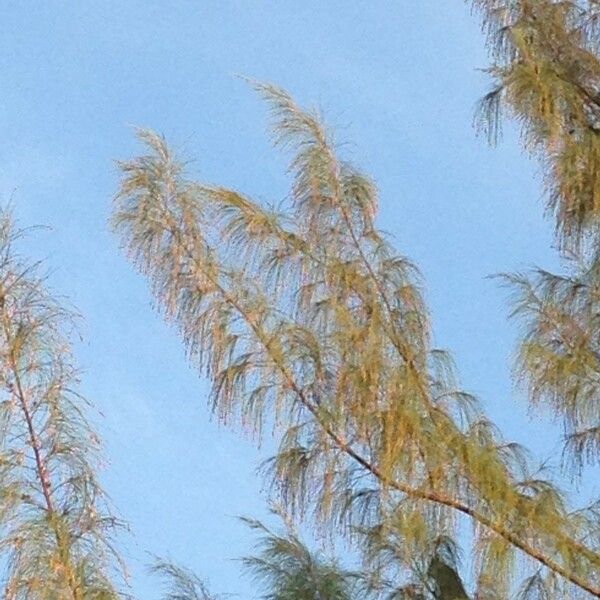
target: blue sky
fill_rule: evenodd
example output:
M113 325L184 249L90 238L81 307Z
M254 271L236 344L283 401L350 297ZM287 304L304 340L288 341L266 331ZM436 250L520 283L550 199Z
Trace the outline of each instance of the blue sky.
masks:
M131 126L154 127L194 161L190 167L203 180L237 188L259 199L279 201L286 193L285 160L269 146L264 105L236 74L276 83L291 92L301 103L317 105L337 131L347 156L373 175L381 191L379 224L396 237L398 247L420 265L426 279L437 345L453 349L465 388L476 393L507 437L527 444L543 458L557 452L557 431L543 413L528 419L523 400L510 384L510 360L515 330L506 320L505 293L486 275L533 265L556 266L551 222L544 218L535 166L521 155L516 134L509 126L500 148L490 149L472 128L474 105L490 84L479 69L487 65L481 32L466 3L434 0L354 1L141 1L5 1L0 8L0 198L13 201L22 225L47 224L52 229L35 233L22 249L36 258L47 259L53 288L70 298L84 316L84 341L75 347L83 372L82 389L104 416L98 420L109 463L103 477L108 491L134 533L125 546L125 558L132 566L133 590L146 599L158 598L155 582L143 571L148 552L178 559L208 578L215 590L250 596L251 582L240 577L234 559L249 550L250 538L234 515L265 516L265 504L255 467L267 454L209 419L207 384L188 367L175 334L153 312L147 287L124 260L106 224L117 181L114 159L130 157L137 149Z

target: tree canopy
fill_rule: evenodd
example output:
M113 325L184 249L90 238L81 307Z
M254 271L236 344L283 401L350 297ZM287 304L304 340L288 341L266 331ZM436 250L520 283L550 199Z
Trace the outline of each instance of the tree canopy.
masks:
M542 160L549 209L555 214L557 231L562 245L572 249L593 238L596 243L600 211L600 189L598 171L600 155L600 61L598 57L599 45L600 6L596 0L473 0L472 4L482 15L492 61L489 71L495 83L494 89L483 98L480 112L481 122L492 141L496 141L500 130L500 117L504 111L521 125L524 147Z
M395 250L376 226L377 190L372 180L338 157L333 139L314 112L301 110L284 91L267 85L256 86L270 104L274 144L290 152L291 191L288 204L278 207L261 205L239 192L191 180L162 137L146 130L138 133L148 153L121 163L122 181L115 203L114 226L129 257L149 280L160 311L178 327L190 359L213 383L212 406L221 420L247 427L260 436L266 423L275 427L281 444L268 469L281 502L298 516L309 516L352 539L397 536L404 541L396 557L408 564L442 534L454 538L462 516L473 524L472 551L479 597L505 597L521 579L525 591L539 585L569 595L577 588L599 597L600 557L595 536L598 525L594 509L571 512L559 488L541 477L520 446L505 441L481 411L476 400L458 386L449 354L431 346L429 316L422 296L419 269Z
M244 521L258 535L254 553L240 560L265 600L529 600L600 598L600 498L580 508L524 447L504 438L475 397L462 388L450 352L435 346L422 274L378 226L379 189L371 177L346 160L319 112L300 107L286 91L272 85L252 83L269 108L273 144L288 157L289 194L281 203L259 202L243 192L198 180L162 135L143 128L137 132L142 153L118 164L120 181L110 221L126 255L149 283L157 310L177 330L192 365L211 383L210 406L221 423L250 432L258 442L272 435L277 450L262 466L272 500L285 509L285 527L278 532L251 518ZM475 119L492 144L498 143L505 115L519 125L523 149L540 161L546 209L552 214L563 272L555 275L542 267L500 276L511 297L510 316L520 325L514 372L532 407L549 405L564 428L562 469L574 478L600 461L600 0L470 0L482 22L490 57L491 91L482 99ZM7 210L0 212L0 557L5 600L114 600L127 598L124 566L114 544L121 526L99 481L100 441L89 420L90 403L79 394L79 377L72 350L76 318L66 301L50 292L40 266L22 257L17 248L23 235ZM169 561L158 560L151 569L163 582L164 600L220 600L196 574ZM353 570L322 549L343 543L359 557ZM307 545L296 529L300 522L325 540L322 547Z
M77 371L71 355L70 340L73 330L73 315L47 289L37 266L22 258L16 247L23 233L13 223L10 213L4 211L0 216L0 345L2 349L0 364L0 552L6 570L2 596L8 600L112 600L118 597L118 589L113 582L121 566L111 542L119 522L111 513L109 504L97 480L99 440L86 419L87 402L77 393Z

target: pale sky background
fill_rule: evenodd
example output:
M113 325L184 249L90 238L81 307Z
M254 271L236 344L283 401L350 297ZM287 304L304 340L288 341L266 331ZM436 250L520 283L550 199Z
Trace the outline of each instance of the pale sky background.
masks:
M83 371L82 389L104 415L99 424L108 464L102 480L133 533L123 552L132 569L132 588L142 599L158 599L157 584L144 570L148 552L174 558L208 578L214 590L251 598L252 584L241 576L234 559L250 549L251 538L234 515L266 516L266 505L255 466L268 455L211 420L207 406L208 386L186 364L178 338L152 310L147 285L122 257L106 223L118 179L114 162L138 151L130 126L154 127L194 160L192 170L206 181L234 187L263 200L280 200L286 193L285 160L268 145L265 106L236 74L279 84L304 104L318 105L337 131L347 156L373 175L381 190L380 225L396 236L398 248L419 264L426 279L437 345L453 349L465 388L476 393L507 437L529 445L542 459L557 453L559 439L546 414L528 420L524 404L510 384L510 358L515 328L507 323L505 293L486 275L536 264L555 268L551 221L544 219L535 165L524 158L510 126L499 148L491 150L472 128L475 101L488 90L484 44L477 20L461 0L290 1L45 1L4 0L0 7L0 198L13 200L21 225L51 225L28 239L22 251L47 260L53 289L69 297L84 315L84 341L75 347Z

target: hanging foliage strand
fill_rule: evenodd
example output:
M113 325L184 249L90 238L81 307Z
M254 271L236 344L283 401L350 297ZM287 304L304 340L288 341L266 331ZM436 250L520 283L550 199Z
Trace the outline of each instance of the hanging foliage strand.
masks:
M119 164L123 179L115 203L113 224L130 259L149 280L159 310L178 327L191 361L212 380L212 407L222 421L244 425L260 436L266 425L281 433L279 451L267 466L282 503L299 516L308 515L353 537L361 530L391 529L405 541L399 556L408 563L441 535L455 536L460 514L474 525L473 551L479 597L503 598L529 568L549 586L574 594L576 587L600 598L600 556L592 533L599 527L592 510L570 514L560 490L537 475L519 446L503 441L491 422L482 415L474 399L458 387L449 354L431 347L428 312L422 299L418 269L394 250L375 226L377 194L374 182L337 157L332 141L316 114L299 109L285 92L270 86L257 86L272 108L274 144L291 152L292 191L284 210L262 206L238 192L189 180L162 137L148 131L138 132L149 153Z
M600 240L598 227L600 210L600 3L596 0L475 0L474 4L483 15L493 62L490 72L495 80L495 89L483 99L480 116L492 139L497 137L502 110L514 117L521 124L525 147L538 154L544 166L550 207L555 212L557 232L568 263L563 274L554 274L542 269L504 276L514 300L512 315L522 326L516 368L517 379L527 387L530 403L535 410L543 403L562 419L565 432L565 466L579 470L587 463L596 463L600 457L600 349L597 344L600 279Z
M23 234L13 224L10 214L3 212L0 216L0 461L0 556L6 569L3 597L7 600L114 600L119 596L111 580L121 567L111 545L112 535L119 523L110 513L105 497L96 479L98 439L85 418L87 403L76 391L77 374L70 351L69 332L72 328L72 316L46 289L37 266L22 259L14 247Z
M494 88L482 101L479 115L481 124L487 132L491 141L496 141L500 132L502 114L506 113L520 124L525 148L540 157L544 172L549 208L556 216L556 227L562 247L577 249L587 240L598 240L598 225L600 221L600 60L598 56L600 35L600 6L596 0L473 0L473 4L483 17L492 63L489 71L494 81Z

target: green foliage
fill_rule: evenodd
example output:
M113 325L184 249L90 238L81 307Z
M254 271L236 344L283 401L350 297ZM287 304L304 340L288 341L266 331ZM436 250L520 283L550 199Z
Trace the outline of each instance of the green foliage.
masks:
M460 564L458 548L452 539L443 535L431 539L428 546L421 549L420 553L408 558L403 551L405 543L401 530L388 526L372 528L366 536L368 568L375 572L370 578L371 588L378 598L389 600L402 600L414 598L424 600L469 600L459 573ZM402 577L402 571L408 571L408 577Z
M442 537L434 540L427 552L415 557L409 566L410 577L398 586L402 579L394 569L406 570L406 563L398 561L398 550L404 542L387 533L381 537L381 530L370 532L366 539L370 545L368 561L363 570L344 571L335 561L328 561L319 554L310 550L300 539L292 524L288 522L285 533L274 533L257 520L243 519L247 524L259 533L258 554L243 559L244 565L265 590L264 600L338 600L365 599L406 600L410 599L435 600L469 600L458 573L459 566L458 551L452 540ZM381 576L385 573L394 577L388 579Z
M499 118L504 110L516 119L522 127L524 145L528 150L539 155L544 169L549 208L555 213L558 233L564 245L577 248L586 238L597 239L600 216L600 99L599 21L600 9L597 0L473 0L473 4L482 12L493 62L489 71L495 80L495 88L483 99L480 115L491 140L497 139L499 131Z
M539 156L543 164L550 208L554 211L559 239L571 262L565 275L556 275L538 268L531 273L509 275L504 278L514 296L513 316L523 325L516 367L518 381L526 385L532 406L547 405L561 418L565 431L565 464L580 471L584 463L597 461L600 456L600 427L598 329L599 254L600 178L598 167L600 158L600 3L595 0L475 0L474 5L482 11L494 64L490 70L497 87L483 100L480 114L491 138L497 137L501 112L505 109L521 124L525 147ZM529 578L522 597L554 598L557 584L537 574ZM573 516L589 527L593 545L598 539L598 502Z
M261 535L257 546L259 554L242 559L243 565L260 585L264 592L262 599L267 600L348 600L357 597L354 591L358 584L358 575L341 569L336 563L328 561L316 553L311 552L300 539L295 531L289 528L285 535L276 534L256 520L244 519L247 524Z
M86 401L77 394L77 373L72 363L69 339L72 322L71 314L45 289L43 278L36 274L37 268L20 257L14 246L23 233L14 227L9 214L3 212L0 216L0 432L0 558L6 567L3 597L7 600L113 600L118 596L111 581L114 565L111 537L117 523L108 510L105 498L96 478L98 438L85 419Z
M538 576L564 597L577 598L577 588L600 598L600 556L597 551L597 522L569 513L561 492L534 472L521 448L503 441L493 425L481 414L474 399L458 387L449 355L431 345L429 318L421 295L419 270L396 251L374 225L378 194L373 181L337 157L334 144L315 113L300 110L285 92L269 86L257 86L272 108L274 144L292 152L290 201L279 210L256 203L238 192L191 181L162 138L146 130L138 134L149 153L119 164L123 178L115 203L114 225L131 260L149 278L159 311L179 329L191 361L212 380L212 406L221 420L246 426L260 436L265 425L273 425L280 441L278 453L266 466L281 502L299 517L308 516L366 547L364 536L379 528L382 536L397 539L395 560L409 569L416 556L428 556L440 536L454 538L462 517L474 524L473 558L479 597L506 598L522 578Z
M363 600L369 599L402 600L416 599L425 600L469 600L458 574L457 550L452 541L446 538L436 540L429 554L416 557L412 566L413 572L412 581L399 587L393 581L382 579L377 576L374 564L368 563L364 572L359 570L348 571L344 569L333 559L328 559L320 552L310 550L301 539L290 521L285 519L286 529L280 533L272 531L257 520L242 518L245 523L259 535L255 547L256 553L242 559L243 567L261 587L263 600ZM216 600L201 580L191 572L159 559L151 570L159 574L166 583L167 593L164 600ZM375 551L378 561L386 551L391 562L396 561L393 544L388 540L386 548L380 547Z
M177 566L167 561L161 560L157 560L152 567L151 571L162 578L165 584L166 594L162 597L166 600L217 600L217 596L212 595L208 590L205 584L194 574L188 570Z
M544 402L556 413L564 418L567 456L579 466L586 460L593 462L600 458L600 358L598 310L600 306L600 258L598 254L589 262L573 261L570 275L556 275L537 269L531 276L515 275L505 277L514 295L514 308L512 315L520 320L524 326L517 366L519 376L528 386L530 399L534 406Z

